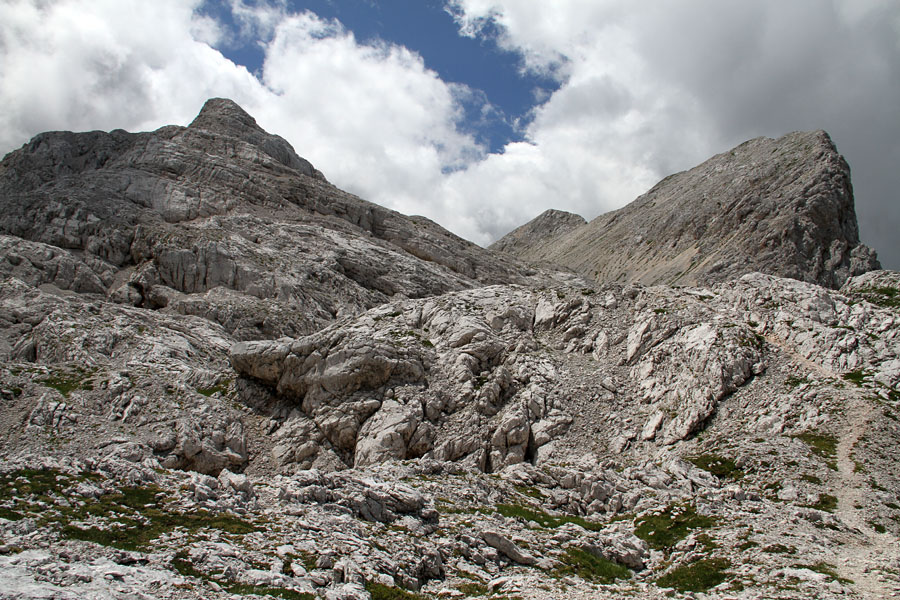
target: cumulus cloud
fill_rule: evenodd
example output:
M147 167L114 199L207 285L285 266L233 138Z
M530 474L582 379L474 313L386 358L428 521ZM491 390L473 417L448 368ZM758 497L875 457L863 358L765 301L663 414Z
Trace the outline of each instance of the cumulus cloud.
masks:
M0 114L0 147L4 153L24 143L30 136L47 129L106 129L117 128L146 129L190 119L212 91L244 102L259 94L262 86L243 67L235 66L207 43L220 38L217 23L194 13L199 1L159 0L152 3L111 0L37 2L32 0L3 0L3 18L0 22Z
M480 142L472 114L491 114L490 100L481 91L442 81L415 52L385 41L360 41L340 23L308 12L293 12L287 0L158 0L152 3L115 0L0 0L0 151L7 152L47 129L151 129L166 123L189 123L207 97L227 96L242 104L266 129L281 134L338 186L406 213L424 214L466 238L485 244L550 207L575 211L589 218L626 204L661 178L751 137L820 128L828 129L853 168L863 238L874 245L889 266L900 267L898 243L900 159L900 4L862 0L725 3L702 0L631 2L619 0L445 0L463 35L487 38L521 56L521 69L556 79L558 90L534 89L534 109L518 118L523 138L492 154ZM254 75L216 49L257 42L266 59ZM227 20L209 5L229 10Z
M361 43L337 21L322 19L310 12L290 13L283 1L255 2L228 0L234 27L228 29L202 1L162 0L150 3L115 0L4 0L4 18L0 24L0 104L0 150L9 152L39 132L52 129L150 129L169 123L188 123L209 96L226 96L243 105L267 129L282 135L338 185L371 200L410 213L430 215L453 229L466 206L450 209L437 196L445 173L456 171L480 160L486 151L461 124L464 103L491 108L483 94L462 85L444 83L435 72L427 69L421 56L400 46L380 41ZM253 38L264 46L265 61L258 78L226 58L213 46L241 44ZM464 235L477 229L458 229Z
M761 135L776 136L798 129L827 129L852 166L862 237L879 251L885 264L900 269L900 251L895 236L900 227L898 159L900 152L900 6L896 3L848 0L826 3L810 0L733 3L692 0L677 3L561 0L452 0L447 4L464 35L493 36L501 46L522 53L523 68L553 75L562 85L536 112L526 134L535 145L531 153L542 167L519 175L533 180L525 206L541 204L533 196L547 195L544 205L573 210L590 217L625 203L652 180L693 165L744 140ZM516 152L494 157L470 171L471 178L494 182L511 165L520 160ZM508 227L506 222L486 231L491 235Z

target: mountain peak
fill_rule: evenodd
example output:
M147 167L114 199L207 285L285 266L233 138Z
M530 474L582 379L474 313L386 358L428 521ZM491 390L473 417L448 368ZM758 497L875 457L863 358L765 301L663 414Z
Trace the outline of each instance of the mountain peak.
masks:
M546 213L501 239L494 247L529 261L549 261L605 283L611 281L674 285L727 280L755 270L838 288L850 277L880 267L875 252L860 242L848 165L824 130L808 132L793 132L776 139L763 137L752 139L687 171L670 175L624 208L600 216L588 224L560 230L560 235L547 235L555 219Z
M188 126L193 129L204 129L226 131L237 130L241 131L249 129L262 131L255 119L233 100L225 98L211 98L206 101L199 114Z

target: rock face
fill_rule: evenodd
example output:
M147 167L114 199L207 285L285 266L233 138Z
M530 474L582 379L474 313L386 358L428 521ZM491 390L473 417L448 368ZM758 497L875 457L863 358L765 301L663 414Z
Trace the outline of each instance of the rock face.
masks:
M491 249L511 254L527 260L537 261L541 260L539 249L553 244L556 239L587 224L584 218L576 214L554 209L549 209L536 218L514 230L492 244Z
M570 227L576 219L546 213L496 242L492 247L531 261L549 261L572 269L591 279L602 282L684 285L727 280L754 270L838 288L850 277L879 267L874 251L859 242L849 168L825 132L791 133L777 139L757 138L712 158L693 169L667 177L626 207L603 215L580 227Z
M169 127L150 133L42 134L0 165L0 598L241 598L247 595L336 600L408 597L399 587L430 597L519 597L525 600L695 597L878 598L900 593L900 299L900 274L878 270L847 278L852 266L827 263L839 290L770 273L750 272L700 286L676 287L594 282L571 273L531 267L461 241L426 220L398 215L335 189L309 164L230 101L211 100L189 128ZM551 212L507 248L524 248L548 232L583 231L577 217ZM845 222L823 212L808 240ZM779 239L792 238L810 215L799 210ZM827 186L804 191L807 202L827 196ZM831 243L807 255L837 257ZM783 183L788 190L807 175L799 171Z
M3 243L16 245L0 272L72 291L105 293L116 302L201 316L222 325L242 339L310 333L338 316L357 313L396 296L425 296L482 284L521 280L521 269L511 261L485 252L421 217L409 218L335 189L281 137L264 132L246 112L229 100L212 99L188 127L167 126L150 133L43 133L0 162L0 232L13 236Z

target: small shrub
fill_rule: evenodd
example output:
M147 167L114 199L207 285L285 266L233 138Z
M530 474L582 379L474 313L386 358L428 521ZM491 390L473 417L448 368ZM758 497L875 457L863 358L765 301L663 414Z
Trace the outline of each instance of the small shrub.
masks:
M728 577L726 571L731 565L729 560L721 558L710 558L699 560L689 564L677 567L655 581L659 587L673 588L681 592L704 592L724 582Z
M370 582L365 585L366 592L368 591L373 600L426 600L424 596L407 591L400 588L387 586L376 582Z
M516 505L501 504L497 506L497 512L508 518L516 518L534 522L542 527L549 528L557 528L567 523L572 523L578 525L587 530L594 531L599 531L603 529L603 524L591 522L580 517L568 515L558 516L549 515L548 513L531 509L527 507Z
M635 535L648 543L652 548L663 550L672 548L680 541L686 538L694 529L709 528L715 526L719 522L715 517L698 515L693 507L689 505L671 505L662 514L646 516L636 521Z
M740 479L744 475L743 471L737 468L733 460L713 454L704 454L699 456L686 458L687 460L699 468L709 472L717 477L721 479Z
M554 571L559 576L575 575L587 581L606 584L611 583L618 579L629 579L632 574L628 568L620 564L576 548L571 547L566 549L565 554L561 560L563 564Z
M838 504L838 499L833 495L821 493L823 494L819 494L817 502L806 507L829 512L834 512Z
M845 380L861 386L865 380L866 374L861 370L856 370L858 371L853 371L843 374L842 378Z

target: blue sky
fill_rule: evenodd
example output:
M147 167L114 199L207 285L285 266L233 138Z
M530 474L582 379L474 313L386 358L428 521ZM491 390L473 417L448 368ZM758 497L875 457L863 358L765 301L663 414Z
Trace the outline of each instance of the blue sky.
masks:
M466 112L460 128L471 133L492 152L501 152L506 142L523 140L523 128L533 107L559 88L560 82L553 77L522 70L522 56L513 50L500 48L496 42L496 32L486 31L479 37L463 36L446 3L440 0L316 0L304 1L290 0L285 4L289 12L310 11L323 18L338 20L362 45L386 41L403 46L421 55L427 68L436 71L443 81L464 84L482 93L479 98L462 104ZM240 38L226 41L216 46L224 56L256 73L262 70L265 52L258 38ZM233 17L231 4L224 0L210 0L201 5L201 11L237 30L241 24ZM489 104L492 110L484 112L484 104Z
M900 270L900 3L893 0L757 0L751 3L703 0L307 0L0 0L0 153L9 152L45 130L150 130L166 124L188 124L208 97L230 97L244 107L265 129L283 136L336 186L404 213L425 215L461 236L485 245L551 207L591 218L627 204L668 174L689 168L748 139L825 128L851 166L862 240L876 249L885 266Z

